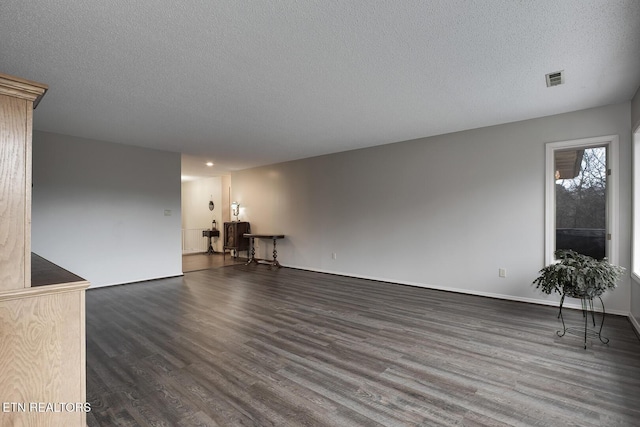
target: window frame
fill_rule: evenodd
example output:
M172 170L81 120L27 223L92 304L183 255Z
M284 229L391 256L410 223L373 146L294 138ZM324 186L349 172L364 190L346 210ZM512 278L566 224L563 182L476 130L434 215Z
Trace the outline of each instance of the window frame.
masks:
M631 273L633 278L640 283L640 124L632 132L632 236L631 259Z
M607 241L607 257L611 263L617 264L619 255L619 240L618 219L619 213L618 182L619 170L618 163L619 141L618 135L609 135L596 137L545 143L545 266L555 262L555 213L555 151L568 149L587 148L602 146L607 146L607 167L612 171L607 180L607 233L612 235Z

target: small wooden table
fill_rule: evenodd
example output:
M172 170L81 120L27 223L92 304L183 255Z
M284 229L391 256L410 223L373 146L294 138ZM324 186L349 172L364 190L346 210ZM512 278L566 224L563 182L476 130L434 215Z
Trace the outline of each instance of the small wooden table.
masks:
M248 265L252 263L261 264L268 264L270 269L272 265L281 269L281 266L277 259L276 241L285 237L284 235L260 234L244 233L243 237L250 239L250 243L251 251L249 260L246 264ZM254 240L255 238L262 239L273 240L273 259L267 260L259 259L255 258L255 249Z
M202 236L204 237L208 237L208 242L209 246L208 249L207 254L212 254L216 252L213 248L212 243L212 237L217 237L221 236L219 230L215 229L216 230L203 230L202 232Z

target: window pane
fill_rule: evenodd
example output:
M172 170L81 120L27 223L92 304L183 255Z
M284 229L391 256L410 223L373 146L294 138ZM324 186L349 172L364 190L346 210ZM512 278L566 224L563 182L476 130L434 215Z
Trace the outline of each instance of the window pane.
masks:
M602 147L566 150L559 150L555 152L555 165L556 237L556 249L571 249L577 252L600 259L606 256L606 217L607 149Z

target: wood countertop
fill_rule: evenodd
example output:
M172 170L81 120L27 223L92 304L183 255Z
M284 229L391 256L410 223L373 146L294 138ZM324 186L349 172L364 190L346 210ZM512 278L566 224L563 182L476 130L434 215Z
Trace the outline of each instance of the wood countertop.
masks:
M34 253L31 253L31 287L34 287L57 284L80 282L85 282L85 279L57 265Z

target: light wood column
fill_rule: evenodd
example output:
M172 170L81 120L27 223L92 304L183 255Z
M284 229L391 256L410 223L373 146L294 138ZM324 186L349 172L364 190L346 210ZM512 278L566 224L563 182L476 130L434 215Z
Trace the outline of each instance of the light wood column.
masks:
M67 272L57 277L72 277L63 284L39 272L38 286L32 284L31 230L32 130L33 110L47 90L46 85L6 75L0 73L0 362L0 426L86 426L86 397L85 290L89 283ZM64 269L48 265L46 261L38 261L45 268L45 273Z
M31 217L31 149L33 109L47 90L46 85L6 75L0 73L0 216L2 220L0 224L0 291L30 287Z

